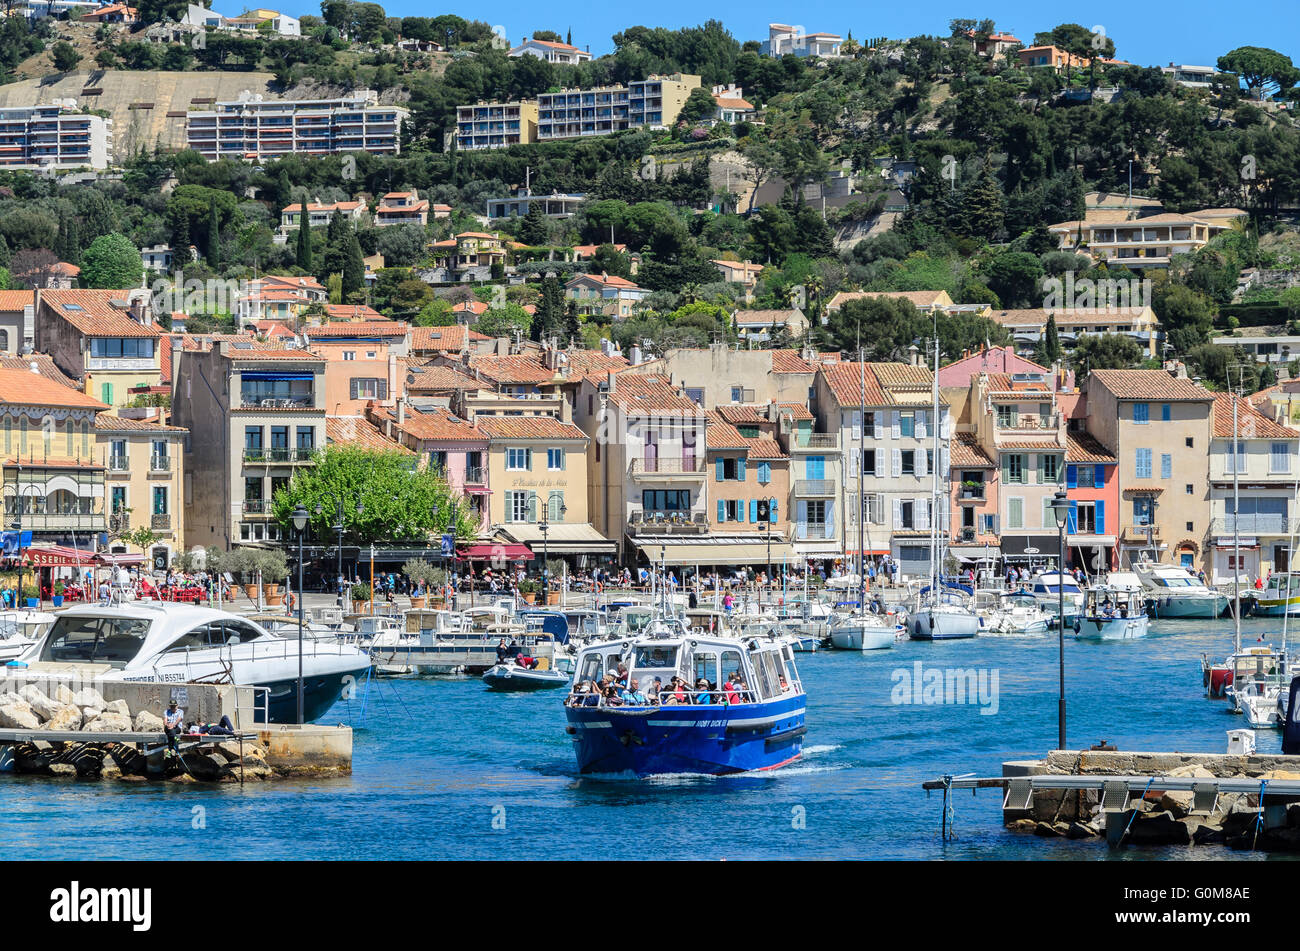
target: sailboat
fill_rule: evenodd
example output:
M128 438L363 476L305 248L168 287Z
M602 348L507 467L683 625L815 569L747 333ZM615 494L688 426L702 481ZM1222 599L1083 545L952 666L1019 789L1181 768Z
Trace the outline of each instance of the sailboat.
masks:
M934 465L932 469L930 561L929 586L918 595L917 609L908 619L909 636L916 640L960 639L974 637L980 628L980 617L971 609L968 596L960 590L945 587L943 569L947 548L946 533L941 533L942 513L939 477L941 454L938 378L939 374L939 344L936 326L934 350L933 395L933 443Z
M856 504L858 508L859 540L858 566L859 596L856 608L849 613L841 615L830 624L829 633L832 647L839 649L865 651L892 648L894 644L894 629L879 615L868 610L866 592L865 549L865 514L862 510L862 473L860 468L856 493ZM858 451L860 461L865 442L865 366L861 349L859 355L860 383L860 435Z

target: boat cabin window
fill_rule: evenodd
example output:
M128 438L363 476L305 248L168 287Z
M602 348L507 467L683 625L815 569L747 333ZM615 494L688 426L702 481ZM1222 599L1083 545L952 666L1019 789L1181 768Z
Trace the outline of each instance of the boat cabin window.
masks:
M697 650L694 655L693 662L693 673L691 681L692 685L696 683L702 678L706 679L710 684L717 685L723 681L719 676L718 657L716 653L705 653Z
M645 645L636 647L634 667L639 668L662 668L675 669L677 665L677 646L653 646Z
M719 682L723 681L733 673L744 671L741 655L738 651L731 650L727 650L722 653L721 667L719 673Z
M139 653L152 624L151 619L146 619L64 615L55 621L40 655L41 661L100 663L106 663L116 668L122 668Z
M574 683L582 683L600 680L603 672L603 656L598 653L590 653L583 658L581 670Z
M787 682L790 687L795 687L799 682L797 670L794 661L792 648L787 644L782 650Z

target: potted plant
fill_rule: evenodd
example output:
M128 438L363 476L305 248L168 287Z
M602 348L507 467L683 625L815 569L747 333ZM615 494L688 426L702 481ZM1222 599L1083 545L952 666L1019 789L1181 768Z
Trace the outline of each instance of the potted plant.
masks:
M260 569L265 590L268 604L275 605L282 603L283 598L280 593L281 583L288 575L288 564L285 554L276 548L256 551L254 557L256 565Z
M551 559L546 562L546 568L548 584L545 601L545 605L554 605L560 603L560 593L566 568L565 564L562 559Z
M28 608L39 608L40 604L40 591L37 585L28 584L23 586L22 595Z
M370 586L366 583L359 583L352 586L350 590L350 597L358 612L364 611L368 602L371 600L371 591Z
M537 592L539 589L539 585L537 581L530 579L526 579L519 584L518 589L525 602L529 604L535 604Z
M65 590L65 584L61 578L55 582L53 589L53 594L52 601L55 608L63 606Z
M436 570L433 565L423 558L411 558L402 565L402 572L413 584L417 584L425 594L411 596L412 608L421 608L425 606L429 590L435 583L434 579Z

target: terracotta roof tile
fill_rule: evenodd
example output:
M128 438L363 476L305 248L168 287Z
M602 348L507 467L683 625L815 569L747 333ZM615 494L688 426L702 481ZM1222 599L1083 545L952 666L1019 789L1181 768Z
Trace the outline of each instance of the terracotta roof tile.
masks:
M83 335L91 337L130 337L134 338L159 337L159 331L132 318L125 309L114 305L113 300L125 304L128 291L108 290L75 289L71 290L42 290L41 301Z
M1066 463L1113 463L1117 461L1115 455L1089 433L1081 432L1067 431Z
M369 420L359 417L326 417L326 436L328 444L357 446L361 448L381 451L398 452L413 456L413 450L386 436Z
M431 352L462 351L473 341L483 341L492 339L485 335L469 329L466 325L458 325L435 327L411 327L411 350L416 353Z
M841 406L857 406L861 401L864 388L866 406L902 405L902 401L895 398L894 392L918 392L932 387L932 373L928 368L904 363L870 363L842 362L820 368L834 396Z
M39 373L34 373L29 370L0 368L0 403L100 410L108 410L110 407L79 390L64 385Z
M102 412L96 415L95 424L96 430L101 432L124 433L140 432L145 433L151 432L181 434L188 432L186 428L173 426L151 421L121 417Z
M1208 401L1212 399L1212 393L1188 379L1175 378L1165 370L1094 370L1089 374L1088 387L1092 386L1093 382L1109 391L1118 399L1144 399L1174 401Z
M505 356L481 355L470 358L469 367L490 384L539 384L553 382L557 375L555 371L545 366L538 357L523 355Z
M1300 438L1300 432L1281 425L1255 407L1248 399L1243 398L1238 402L1237 436L1241 439L1263 438L1292 440ZM1216 438L1233 438L1233 394L1220 393L1214 395L1213 414L1214 434Z
M35 292L31 290L0 290L0 311L8 312L21 311L27 306L34 303Z
M389 321L381 319L371 321L344 321L303 328L303 334L310 339L315 338L326 339L332 337L404 337L409 329L409 324L397 321Z
M799 351L795 350L771 350L772 373L816 373L817 367L803 359Z
M587 439L586 434L574 424L564 422L554 417L541 415L525 416L484 416L476 417L475 425L478 430L493 439Z
M706 432L706 450L744 450L749 458L762 459L784 459L789 457L776 441L769 436L744 437L735 426L725 420L719 412L710 414Z
M407 387L411 391L439 391L448 392L456 390L476 390L482 387L483 383L453 367L442 365L430 365L422 367L409 369Z
M655 375L646 375L625 371L612 377L613 390L609 395L610 401L618 406L628 416L640 416L649 413L666 413L694 418L704 417L705 413L701 407L684 395L665 378Z
M980 445L975 433L956 433L950 444L950 464L954 467L996 468L996 465Z

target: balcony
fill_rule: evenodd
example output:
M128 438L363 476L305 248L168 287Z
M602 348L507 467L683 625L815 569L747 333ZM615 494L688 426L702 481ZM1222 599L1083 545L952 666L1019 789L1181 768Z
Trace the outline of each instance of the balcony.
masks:
M313 397L291 398L260 398L245 395L241 397L241 409L263 409L267 410L282 409L309 409L315 406Z
M242 504L242 510L245 515L265 515L270 513L271 504L270 500L262 499L245 499Z
M151 454L150 469L150 473L167 473L171 471L171 459L169 455Z
M155 531L169 531L171 528L171 519L170 514L162 513L155 513L151 515L150 528Z
M833 497L836 493L836 483L832 480L818 479L810 480L795 480L795 496L800 497L813 497L824 498Z
M488 477L488 472L487 467L479 466L467 466L465 472L464 483L467 485L476 485L483 486L487 485Z
M249 463L280 464L301 463L310 462L314 454L314 449L295 449L279 448L265 449L245 448L244 453L244 462Z
M835 433L807 433L799 436L793 443L793 448L802 449L823 449L834 450L839 448L839 435Z
M124 472L129 471L129 457L125 454L115 454L109 456L107 466L108 472Z
M107 530L106 518L103 513L44 513L36 514L24 513L21 517L22 530L45 531L101 532Z
M1288 536L1300 530L1300 519L1292 518L1278 514L1243 514L1235 517L1231 515L1213 518L1211 522L1211 534L1222 536L1237 534L1248 535Z
M1122 535L1125 540L1145 541L1149 538L1153 542L1161 541L1161 532L1159 526L1152 523L1128 523L1123 526Z
M1059 428L1061 419L1060 414L1043 415L1030 413L1006 416L998 415L996 426L999 431L1028 431L1036 433L1047 431L1054 431Z
M958 502L977 501L984 501L986 497L985 485L981 483L978 485L972 485L962 484L959 489L958 498Z
M809 523L800 522L795 525L793 538L797 541L818 541L833 540L835 536L835 527L833 522Z
M701 512L647 512L639 510L632 513L629 519L629 531L638 534L690 535L706 534L709 530L706 516Z
M629 467L629 474L634 478L660 479L681 476L692 478L702 478L707 468L706 459L702 456L696 457L658 457L647 459L633 459Z

